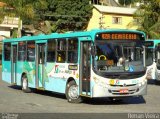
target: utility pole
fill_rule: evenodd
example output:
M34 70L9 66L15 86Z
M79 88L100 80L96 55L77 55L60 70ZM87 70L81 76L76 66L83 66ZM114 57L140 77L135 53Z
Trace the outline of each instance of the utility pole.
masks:
M101 17L99 19L99 28L102 29L105 27L102 25L106 24L103 22L104 16L102 11L101 13ZM104 4L103 0L102 1L102 7Z
M101 13L101 17L98 19L100 20L99 23L99 28L102 29L105 27L102 25L106 24L103 22L104 16L102 12Z

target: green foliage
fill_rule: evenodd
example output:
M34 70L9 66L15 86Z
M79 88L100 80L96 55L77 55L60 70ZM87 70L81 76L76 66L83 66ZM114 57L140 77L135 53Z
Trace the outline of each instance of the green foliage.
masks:
M49 8L45 15L46 19L52 21L51 25L56 26L58 27L53 27L56 29L52 29L52 32L56 31L60 32L69 31L82 30L86 28L89 20L92 14L92 7L93 6L89 5L89 0L67 0L69 1L63 0L47 0L49 4L48 7Z
M147 34L148 38L160 38L160 0L151 0L153 1L147 0L140 0L138 1L142 3L138 10L136 11L135 16L137 19L137 23L139 27L138 29L143 31Z
M12 32L11 37L13 38L17 38L18 31L16 30L18 29L13 29Z
M83 30L86 28L90 18L92 14L92 7L93 6L89 5L89 0L42 0L0 0L8 5L2 10L1 9L0 12L5 13L1 15L2 20L4 16L16 16L21 18L23 22L23 25L28 25L33 24L36 29L38 29L45 28L41 26L41 23L48 23L45 25L48 29L47 33L58 31L59 32L70 31L79 30Z

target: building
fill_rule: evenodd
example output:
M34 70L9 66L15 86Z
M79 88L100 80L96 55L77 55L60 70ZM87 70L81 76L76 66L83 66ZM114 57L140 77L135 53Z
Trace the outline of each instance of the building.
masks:
M94 5L93 10L92 18L91 18L87 28L87 30L95 29L99 28L110 29L137 29L137 26L135 25L134 24L135 19L134 19L133 15L137 9L135 8L130 8L118 7L108 6L98 5Z
M116 6L117 7L121 5L117 4L119 3L114 0L91 0L92 5L93 4L102 5L112 6Z
M18 30L19 26L21 30L22 29L21 26L22 26L22 22L19 18L13 17L9 17L5 16L3 21L0 25L0 35L3 37L7 37L7 38L11 37L11 35L14 29Z
M3 20L2 19L2 23L0 23L0 41L5 38L10 38L14 30L20 31L22 28L22 20L21 22L20 18L16 17L13 17L5 16ZM1 2L0 3L0 8L7 6L6 5L5 3ZM10 9L12 9L11 7ZM21 34L17 34L19 35ZM19 37L21 36L17 36Z

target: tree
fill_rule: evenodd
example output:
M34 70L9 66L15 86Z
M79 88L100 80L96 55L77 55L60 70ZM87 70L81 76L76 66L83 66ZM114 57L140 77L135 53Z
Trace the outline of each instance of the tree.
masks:
M46 10L45 16L47 21L50 21L46 23L50 23L51 32L55 32L56 31L60 32L71 31L82 30L86 29L88 22L92 14L92 7L89 3L89 0L67 0L69 1L63 0L47 0L49 4L48 7L49 8L47 12Z
M28 2L25 0L20 1L18 0L3 0L1 1L6 3L6 7L5 5L2 9L1 7L1 13L2 11L3 15L1 15L1 19L4 19L4 16L11 17L18 17L20 21L22 18L24 21L29 19L33 19L34 15L33 7L31 3L31 0L28 0ZM20 33L20 27L21 27L18 23L18 28L16 32L15 28L13 31L14 35L12 36L17 37L18 37Z
M89 3L89 0L67 0L69 1L63 0L20 0L22 1L16 0L2 0L3 3L4 1L7 5L7 7L6 7L2 10L4 14L0 17L5 16L17 16L21 18L23 22L23 25L29 25L33 24L34 28L39 30L45 33L56 32L72 31L79 30L83 30L86 28L90 18L92 14L92 7Z
M153 1L147 0L140 0L138 1L142 3L138 10L136 11L135 15L134 15L137 20L137 24L139 27L138 29L143 31L147 34L147 38L160 38L160 0L151 0Z

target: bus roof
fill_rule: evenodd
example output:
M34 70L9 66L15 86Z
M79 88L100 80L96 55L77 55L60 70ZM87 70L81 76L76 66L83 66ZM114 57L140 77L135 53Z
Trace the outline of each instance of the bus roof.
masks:
M154 44L153 47L150 48L155 48L158 43L160 43L160 39L148 39L145 41L153 41Z
M108 30L104 29L103 30L101 29L94 29L90 31L77 31L62 33L53 33L46 35L45 34L41 34L34 36L25 36L18 38L16 38L4 39L3 42L13 42L22 41L37 40L44 40L49 39L62 38L77 37L84 37L89 36L93 38L94 38L96 33L103 32L125 32L123 33L128 32L140 33L143 34L145 36L144 32L135 30L121 29L106 29Z

